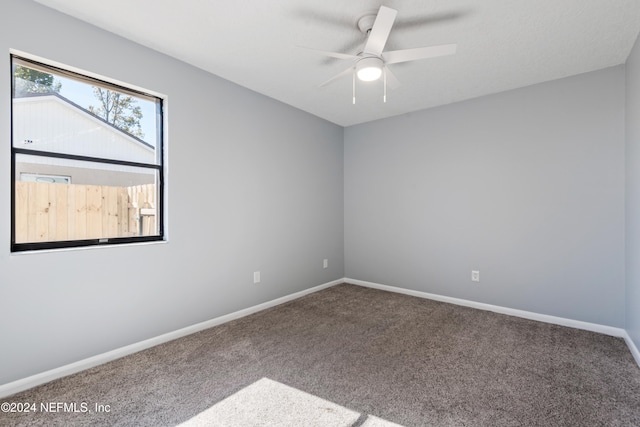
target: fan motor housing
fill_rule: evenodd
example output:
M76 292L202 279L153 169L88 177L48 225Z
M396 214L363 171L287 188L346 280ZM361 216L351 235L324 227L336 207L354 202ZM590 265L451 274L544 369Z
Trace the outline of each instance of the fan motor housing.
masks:
M364 34L368 34L371 30L375 21L376 17L376 12L370 12L360 17L357 21L357 26L360 31Z

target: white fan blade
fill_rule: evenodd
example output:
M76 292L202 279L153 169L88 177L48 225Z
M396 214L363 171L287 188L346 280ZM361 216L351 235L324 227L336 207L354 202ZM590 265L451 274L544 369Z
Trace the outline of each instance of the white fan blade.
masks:
M301 46L297 46L297 47L308 50L327 56L340 59L356 59L359 57L357 56L353 55L327 51L310 48Z
M368 54L374 55L379 57L381 55L388 38L397 14L396 10L389 8L385 6L381 6L374 22L363 51Z
M389 67L385 67L386 79L387 86L392 89L395 89L400 86L400 83L394 74L390 71Z
M455 44L446 44L448 45L443 45L410 49L391 51L385 52L382 56L386 64L392 64L410 61L425 59L442 56L451 55L456 53L457 45Z
M354 68L355 67L351 66L350 67L346 69L340 73L336 75L324 82L319 85L318 86L318 87L322 87L327 85L344 76L350 74L354 72Z

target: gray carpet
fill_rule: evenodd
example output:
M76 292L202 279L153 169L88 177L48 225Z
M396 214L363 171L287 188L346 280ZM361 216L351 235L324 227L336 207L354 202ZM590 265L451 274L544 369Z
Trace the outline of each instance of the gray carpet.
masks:
M393 293L343 284L226 324L212 328L6 398L1 402L86 402L89 412L0 414L0 426L34 425L61 426L89 425L172 426L185 422L264 378L274 381L361 414L355 425L374 424L380 419L406 426L640 426L640 370L622 339ZM95 404L109 405L110 412L94 412Z

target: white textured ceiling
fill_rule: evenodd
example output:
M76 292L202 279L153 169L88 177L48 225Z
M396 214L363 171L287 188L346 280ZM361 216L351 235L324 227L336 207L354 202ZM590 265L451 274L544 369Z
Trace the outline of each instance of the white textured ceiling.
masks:
M35 0L43 4L191 64L243 86L343 126L361 123L617 65L625 62L640 29L640 0L307 0ZM385 51L452 43L458 44L456 55L389 66L402 85L388 92L387 104L382 102L382 82L358 83L356 106L351 103L352 80L348 76L320 89L317 85L350 66L349 61L326 58L296 46L356 54L366 40L356 27L356 20L368 11L377 11L381 3L399 11Z

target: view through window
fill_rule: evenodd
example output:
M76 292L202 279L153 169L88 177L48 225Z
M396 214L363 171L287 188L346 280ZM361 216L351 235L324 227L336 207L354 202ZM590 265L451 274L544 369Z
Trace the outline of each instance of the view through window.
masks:
M154 96L54 67L12 56L12 190L12 251L159 240L163 238L163 209L162 100Z

